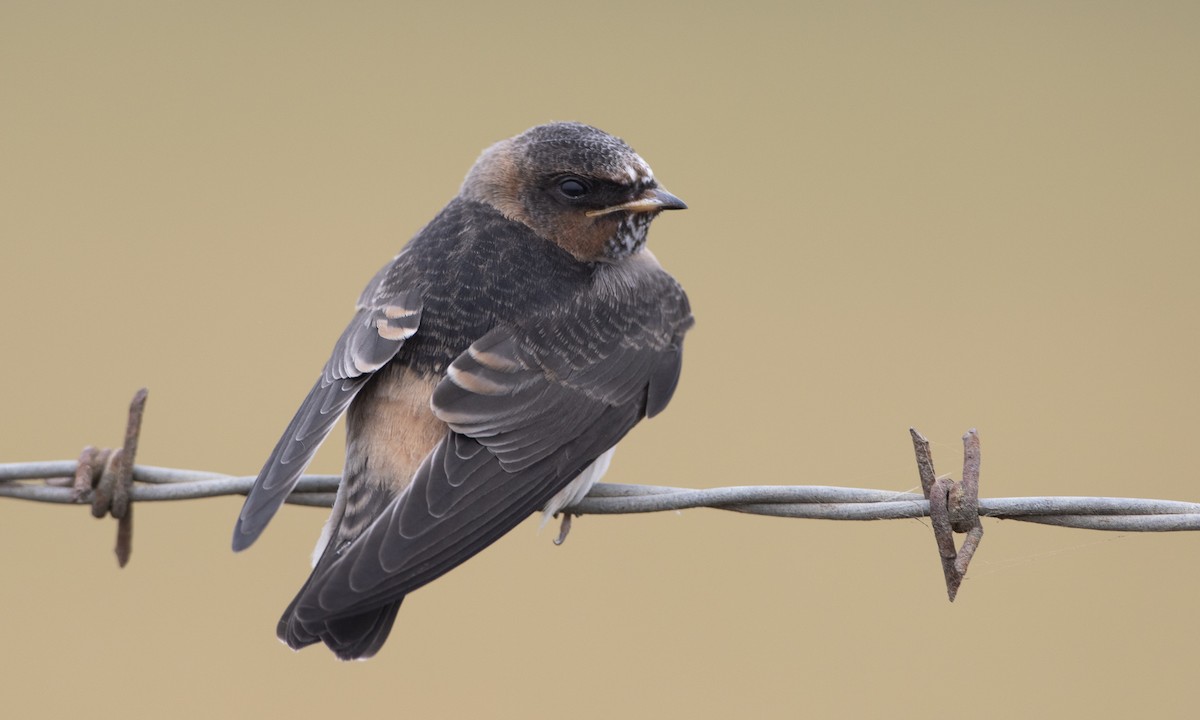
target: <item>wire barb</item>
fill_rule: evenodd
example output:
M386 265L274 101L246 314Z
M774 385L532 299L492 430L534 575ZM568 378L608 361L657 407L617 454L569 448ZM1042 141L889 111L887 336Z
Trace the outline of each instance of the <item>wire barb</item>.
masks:
M964 452L963 479L958 483L948 476L936 476L928 440L914 428L909 428L924 494L929 503L929 515L942 566L949 600L954 601L971 561L982 539L983 531L979 513L978 492L980 465L980 444L977 430L971 429L963 436ZM954 533L966 533L961 549L956 549L953 537Z
M92 515L98 519L110 515L118 521L117 538L114 550L120 567L125 567L132 552L134 465L148 390L144 387L136 392L130 404L123 447L115 449L99 449L92 446L85 447L79 457L71 489L72 502L90 502Z

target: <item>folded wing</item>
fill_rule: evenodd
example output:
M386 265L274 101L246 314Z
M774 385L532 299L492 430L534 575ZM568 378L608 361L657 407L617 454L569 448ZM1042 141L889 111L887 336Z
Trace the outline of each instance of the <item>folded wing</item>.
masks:
M613 294L589 295L516 326L500 326L482 337L454 361L433 395L433 410L451 429L419 469L413 483L333 562L317 570L294 607L289 627L281 627L281 637L291 643L320 636L339 620L394 602L470 558L547 503L555 493L622 438L643 417L662 411L672 395L680 373L682 335L693 324L685 295L668 275L658 272Z
M293 489L324 439L372 374L393 358L406 340L418 330L421 313L421 298L416 292L403 292L372 298L374 288L378 286L382 272L364 293L356 314L339 339L320 377L299 408L260 472L239 516L233 535L233 550L242 550L254 542Z

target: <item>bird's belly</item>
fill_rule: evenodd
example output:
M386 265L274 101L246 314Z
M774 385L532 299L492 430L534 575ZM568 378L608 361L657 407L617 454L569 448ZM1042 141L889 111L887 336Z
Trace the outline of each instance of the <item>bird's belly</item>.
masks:
M363 390L350 407L347 418L347 471L354 465L361 466L361 477L369 483L380 485L394 496L408 486L421 463L447 432L447 426L432 413L429 400L440 378L432 374L422 374L394 364L386 367Z
M313 552L312 561L315 566L330 542L336 538L335 547L341 547L359 536L374 520L411 482L421 463L447 432L447 426L435 417L430 407L430 397L440 378L432 374L423 374L394 363L382 368L355 399L347 412L346 462L333 509Z

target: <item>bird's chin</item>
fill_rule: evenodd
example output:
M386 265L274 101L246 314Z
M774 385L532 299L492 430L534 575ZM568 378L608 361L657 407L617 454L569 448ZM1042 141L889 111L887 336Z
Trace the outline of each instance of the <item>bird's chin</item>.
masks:
M648 228L651 222L658 214L659 210L637 212L622 212L615 231L609 238L605 248L606 258L610 260L619 260L634 254L643 248L646 243Z

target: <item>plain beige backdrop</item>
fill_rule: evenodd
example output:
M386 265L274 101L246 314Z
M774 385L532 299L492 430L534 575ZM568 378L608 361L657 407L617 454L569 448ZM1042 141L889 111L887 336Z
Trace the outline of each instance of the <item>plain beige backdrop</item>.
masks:
M253 475L319 370L361 287L454 193L477 153L489 143L550 119L580 119L625 137L692 208L657 220L650 247L689 290L698 322L687 343L684 376L672 406L623 442L608 480L701 487L756 483L827 484L906 490L918 485L906 428L915 424L931 438L943 473L959 467L961 432L976 425L983 439L983 495L1119 495L1200 500L1194 441L1200 428L1200 10L1191 2L744 3L717 11L692 3L419 4L351 2L0 2L0 462L72 458L84 444L116 444L130 394L144 384L151 392L139 461ZM301 582L325 512L287 507L252 550L235 556L228 547L238 498L138 506L133 561L120 572L110 551L116 524L77 508L0 500L0 714L10 718L495 717L952 717L1178 717L1194 717L1200 536L1093 533L993 521L957 602L949 605L927 522L853 524L772 519L708 512L580 519L563 548L531 520L476 559L408 599L385 650L368 663L339 664L321 647L294 654L273 639L274 621ZM340 471L340 429L314 462L316 472Z

